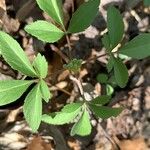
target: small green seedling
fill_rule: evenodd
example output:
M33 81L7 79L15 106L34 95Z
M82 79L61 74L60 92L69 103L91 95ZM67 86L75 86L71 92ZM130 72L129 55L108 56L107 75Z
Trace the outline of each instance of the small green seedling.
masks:
M69 70L70 71L74 72L75 73L79 72L82 65L82 60L80 59L74 59L72 60L67 64L64 65L64 68Z
M2 106L13 102L20 98L23 93L32 85L32 88L26 97L23 107L23 112L26 120L33 132L37 131L40 125L41 121L49 124L58 125L62 125L68 123L74 123L74 124L71 130L71 135L78 135L85 136L90 134L92 126L90 120L91 112L98 117L105 119L118 116L122 110L122 108L113 108L105 106L111 99L109 95L99 96L90 101L83 99L83 101L78 101L64 106L61 111L48 114L42 114L42 100L48 103L52 96L45 80L48 70L48 64L44 56L40 54L37 55L32 63L28 59L23 50L17 42L7 34L1 31L0 32L0 49L2 56L9 65L14 69L18 71L24 75L31 77L31 80L12 80L0 81L0 106ZM41 20L36 21L25 27L25 31L42 41L50 43L56 42L64 36L71 33L78 33L84 31L88 27L89 27L98 12L99 8L100 0L90 0L82 4L74 13L70 21L67 30L64 24L64 19L61 0L36 0L40 8L50 16L53 20L54 24ZM124 25L122 17L118 10L114 7L110 6L108 10L107 19L107 23L108 33L105 34L102 40L107 52L109 56L107 67L108 73L112 73L118 86L122 88L125 87L128 81L128 71L125 65L119 57L115 55L112 51L121 41L123 37L124 31ZM136 37L128 43L122 46L116 53L121 54L137 59L142 59L150 55L150 33L144 33ZM77 59L73 59L67 64L63 67L74 73L78 72L80 69L82 61ZM107 76L100 76L102 82L106 82Z

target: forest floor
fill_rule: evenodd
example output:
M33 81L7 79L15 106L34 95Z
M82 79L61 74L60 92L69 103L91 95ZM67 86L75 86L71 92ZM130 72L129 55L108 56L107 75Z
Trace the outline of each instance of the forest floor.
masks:
M37 134L33 134L24 119L22 111L22 106L24 99L21 100L6 106L0 107L0 150L54 150L52 149L61 150L116 150L117 148L123 150L146 150L150 149L150 57L143 60L131 60L127 59L125 62L128 68L130 77L127 86L123 89L116 87L113 94L112 100L108 106L121 106L125 108L123 112L118 117L105 120L96 120L92 117L93 130L90 136L82 137L76 136L72 138L69 133L71 125L57 126L42 124ZM48 16L40 11L34 0L0 0L0 28L11 35L17 40L24 49L31 61L38 52L42 53L46 58L49 63L48 81L52 84L51 90L53 94L53 98L48 104L44 104L44 112L60 110L65 103L76 100L74 94L76 90L71 83L69 82L68 71L62 71L63 64L60 56L57 52L57 49L61 49L65 54L67 51L67 46L65 38L54 44L45 44L27 34L24 30L25 25L38 19L49 20ZM79 34L70 35L70 39L72 47L72 56L76 58L80 58L86 61L94 57L105 54L105 50L102 44L101 38L106 29L106 11L110 3L112 3L119 8L123 16L125 24L125 29L124 42L130 40L140 33L143 32L150 32L150 8L143 6L142 2L135 0L135 3L128 2L125 0L102 0L100 11L92 25L85 31ZM80 74L83 81L84 87L87 92L87 96L96 94L100 95L104 86L97 82L96 78L97 74L106 72L107 57L105 56L87 62L82 68ZM0 57L0 80L13 79L20 79L22 75L17 72L12 70L4 60ZM67 22L69 18L71 7L71 0L64 0L65 20ZM76 9L83 0L74 0L74 8Z

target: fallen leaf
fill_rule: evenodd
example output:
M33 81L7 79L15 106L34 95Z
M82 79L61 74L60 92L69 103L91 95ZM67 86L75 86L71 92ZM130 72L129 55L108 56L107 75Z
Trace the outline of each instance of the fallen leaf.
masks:
M147 147L145 142L143 138L137 138L139 139L128 140L124 140L119 143L120 149L123 150L148 150L148 147Z
M30 144L28 145L27 150L52 150L52 149L51 145L47 143L39 136L38 137L34 137Z
M5 0L0 0L0 23L2 23L2 21L3 17L6 12L6 7Z

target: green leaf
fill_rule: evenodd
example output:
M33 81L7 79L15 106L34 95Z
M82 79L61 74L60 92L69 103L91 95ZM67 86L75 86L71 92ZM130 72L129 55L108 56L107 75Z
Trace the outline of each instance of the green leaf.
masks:
M66 64L63 66L64 68L70 70L68 71L72 71L76 73L79 71L82 65L82 60L80 59L75 59L77 58L73 59L67 64Z
M49 89L45 81L41 80L40 83L40 88L41 94L43 99L48 103L50 98L52 97L52 94L51 94Z
M107 95L111 96L114 92L114 89L111 85L107 84L106 87L106 91Z
M110 41L111 45L111 49L115 48L119 43L122 39L124 31L124 25L122 17L120 13L115 7L111 6L110 6L107 13L107 25Z
M101 73L102 74L98 74L96 78L98 82L104 84L102 83L107 83L108 78L107 74Z
M39 84L37 84L30 92L27 96L25 100L25 102L23 106L23 111L25 118L27 122L31 128L33 132L36 132L38 129L40 125L42 116L42 101L40 89Z
M116 75L112 74L109 79L108 82L112 87L117 87L118 85L116 82L115 76Z
M65 113L71 113L77 110L81 107L82 103L73 103L65 105L63 109L61 111Z
M45 78L47 76L48 68L48 64L44 56L41 56L40 52L35 59L34 58L33 64L32 64L37 74L40 78Z
M114 58L114 73L116 81L116 82L121 88L125 87L128 81L128 71L125 65L120 59Z
M89 27L92 22L95 18L97 13L98 13L99 7L98 9L100 2L100 0L89 0L89 1L82 4L73 15L70 22L68 30L69 33L75 33L83 31L88 27Z
M51 23L49 23L46 21L39 20L39 21L34 22L29 25L28 25L25 27L25 31L32 35L33 36L34 36L40 40L46 42L52 43L58 41L64 34L64 32L62 31L54 25Z
M1 106L11 103L15 101L19 98L21 97L21 96L33 82L33 81L17 80L7 80L3 81L0 81L0 106Z
M102 37L102 42L104 46L106 49L106 51L110 52L111 51L110 44L110 39L108 34L104 34L103 39Z
M74 120L80 112L81 110L81 104L79 103L71 103L73 104L69 104L65 106L62 110L63 111L57 112L55 116L53 116L53 113L49 115L46 114L42 116L42 121L49 124L58 125L62 125L70 122Z
M90 118L88 113L85 109L81 117L78 122L75 123L71 130L71 136L77 135L84 136L89 135L91 132L92 126L91 128Z
M110 57L106 66L107 67L107 71L110 72L111 72L114 66L113 62L113 58L111 57Z
M26 75L29 76L35 77L36 75L36 74L30 62L29 61L29 60L25 54L23 50L20 46L17 41L12 38L12 37L5 33L0 31L0 48L2 55L6 61L13 69L17 70Z
M121 48L119 52L122 54L123 54L136 59L142 59L146 57L150 56L150 35L149 33L146 33L139 35L129 42L124 46Z
M146 6L150 6L150 0L144 0L144 5Z
M105 106L98 106L90 104L91 105L89 105L91 109L95 114L96 116L102 118L103 119L107 119L113 116L113 117L117 117L122 111L122 108L112 108Z
M107 104L110 100L111 97L107 95L101 95L103 96L99 96L92 100L91 103L97 105L103 105Z
M55 21L63 26L64 26L63 19L64 19L63 16L62 4L62 0L36 0L40 8L41 9L47 13L50 17L53 17L51 18L55 20Z

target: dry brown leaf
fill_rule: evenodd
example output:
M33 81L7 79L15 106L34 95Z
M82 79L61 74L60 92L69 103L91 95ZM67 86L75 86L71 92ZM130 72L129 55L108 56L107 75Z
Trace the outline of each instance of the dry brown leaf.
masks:
M139 139L129 140L124 140L119 143L119 145L121 149L122 150L148 150L148 147L147 147L145 142L143 138L137 138Z
M69 75L70 74L69 70L63 70L65 71L61 72L61 74L59 74L58 79L58 81L62 81L66 79Z
M16 109L11 111L10 112L7 117L6 122L8 123L16 121L17 116L20 112L21 111L21 107L20 107Z
M51 145L47 143L39 136L38 137L34 137L34 138L29 145L28 144L27 150L51 150L52 149Z
M2 19L6 11L6 7L5 0L0 0L0 23L2 23Z

